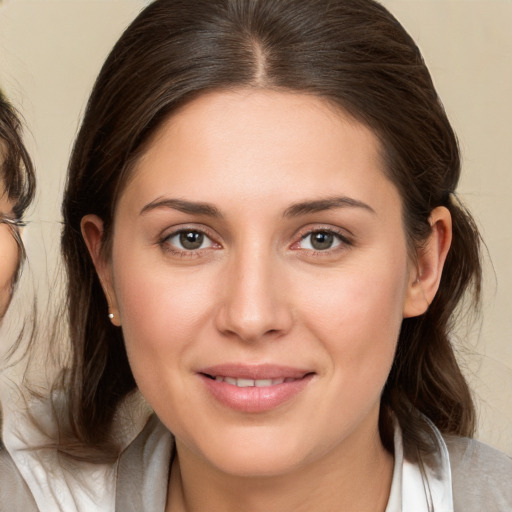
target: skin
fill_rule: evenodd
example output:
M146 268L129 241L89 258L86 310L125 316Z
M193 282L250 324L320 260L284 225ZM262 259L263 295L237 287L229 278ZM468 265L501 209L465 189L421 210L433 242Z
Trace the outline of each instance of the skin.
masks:
M129 360L139 388L165 425L176 435L177 455L171 473L167 510L284 511L385 510L390 487L394 459L382 446L378 429L380 396L392 363L402 318L423 313L435 295L451 238L450 213L442 207L431 212L432 235L415 259L408 253L399 192L383 173L379 142L369 129L320 99L307 95L257 90L205 94L184 107L159 129L119 199L115 215L112 254L106 261L101 255L102 221L91 214L82 220L82 230L106 293L116 325L122 325ZM244 412L227 407L213 397L198 374L199 369L225 363L239 363L247 366L270 363L308 370L311 376L304 388L283 404L264 412ZM212 205L219 215L179 211L174 203L159 204L169 198ZM204 244L195 252L185 249L176 233L179 229L205 233ZM331 248L313 249L311 233L333 233ZM312 208L312 202L343 197L345 202ZM308 202L309 208L293 207Z
M1 319L4 315L10 302L12 290L12 283L18 264L19 256L19 252L17 244L12 234L11 229L7 224L0 222L0 318ZM0 183L0 216L11 216L13 204L7 197L5 193L4 185Z

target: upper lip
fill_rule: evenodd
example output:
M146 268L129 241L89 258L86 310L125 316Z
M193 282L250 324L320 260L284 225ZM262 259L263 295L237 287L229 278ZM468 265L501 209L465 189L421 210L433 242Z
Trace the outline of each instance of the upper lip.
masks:
M313 373L312 371L299 368L272 364L239 364L227 363L199 369L198 373L214 377L227 377L247 379L258 380L271 379L288 378L299 379L308 374Z

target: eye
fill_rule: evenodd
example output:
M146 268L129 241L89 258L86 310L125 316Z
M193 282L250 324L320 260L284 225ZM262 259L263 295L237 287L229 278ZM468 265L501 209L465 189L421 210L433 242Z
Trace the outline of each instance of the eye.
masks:
M3 223L15 228L21 228L26 226L26 223L20 219L14 219L9 217L2 214L0 214L0 223Z
M171 245L173 248L184 251L195 251L215 246L214 245L213 241L206 235L203 232L195 230L182 230L168 236L164 241L167 245Z
M339 247L342 243L349 244L349 241L339 234L328 230L316 230L303 235L296 248L317 251L325 251Z

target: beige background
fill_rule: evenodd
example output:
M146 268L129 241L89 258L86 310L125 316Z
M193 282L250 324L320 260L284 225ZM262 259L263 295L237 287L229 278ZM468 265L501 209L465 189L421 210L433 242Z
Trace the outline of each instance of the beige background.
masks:
M385 0L384 4L392 10L419 44L460 140L464 161L464 177L459 191L474 213L488 247L483 319L469 331L460 330L460 353L476 392L479 410L479 438L512 455L512 70L512 0ZM28 304L35 282L43 312L48 301L56 302L59 296L55 273L58 251L60 199L68 156L89 91L107 53L124 28L146 2L137 0L0 0L0 83L24 115L31 132L27 138L37 166L39 183L38 200L30 215L31 224L25 233L31 268L26 272L12 308L0 333L2 350L8 346Z

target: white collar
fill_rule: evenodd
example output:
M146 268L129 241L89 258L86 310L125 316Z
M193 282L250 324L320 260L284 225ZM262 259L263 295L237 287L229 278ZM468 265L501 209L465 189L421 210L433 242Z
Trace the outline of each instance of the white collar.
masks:
M404 458L403 439L401 428L395 418L394 423L394 453L395 461L389 500L385 512L453 512L452 483L449 455L446 445L438 429L427 419L438 443L438 450L432 454L422 457L423 471L418 463L409 461ZM173 448L172 437L167 430L154 416L146 426L143 432L127 450L121 458L118 476L116 511L126 510L126 504L138 503L134 510L149 512L163 511L166 497L169 461ZM148 506L148 496L151 496L152 506ZM141 461L146 461L146 466L142 467Z
M404 457L402 430L395 419L394 426L394 452L395 460L392 484L386 512L453 512L452 481L448 449L438 429L427 419L430 426L437 439L439 450L433 454L422 457L423 471L419 463L407 461Z
M22 425L27 426L27 419L10 411L7 417L4 433L5 444L32 492L41 511L65 510L71 512L91 511L124 510L123 503L132 505L140 499L141 511L155 512L164 509L170 458L173 448L173 437L154 415L137 437L126 449L117 465L74 464L71 472L61 466L58 454L49 450L33 450L34 446L48 443L48 437L29 428L23 431ZM394 468L389 500L385 512L453 512L452 482L448 449L438 429L429 422L438 442L439 449L431 455L422 457L423 471L418 463L409 461L404 458L402 431L395 419L394 432ZM43 416L46 411L39 411Z

